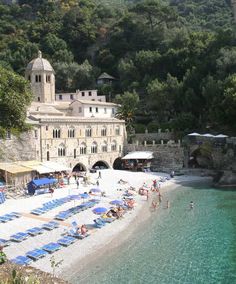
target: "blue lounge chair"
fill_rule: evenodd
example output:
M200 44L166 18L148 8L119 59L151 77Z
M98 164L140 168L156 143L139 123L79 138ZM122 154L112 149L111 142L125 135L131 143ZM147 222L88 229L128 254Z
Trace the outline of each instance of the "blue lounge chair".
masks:
M11 241L7 240L0 238L0 246L7 246L11 243L9 242Z
M64 246L68 246L75 242L76 240L76 238L70 236L66 236L62 238L57 241L58 244L59 242L59 244Z
M75 229L70 229L67 234L69 234L67 235L75 238L82 239L83 239L89 235L87 234L83 235L79 233L77 233Z
M54 243L52 242L48 244L43 246L41 249L46 251L50 253L52 253L62 248L62 246L58 243Z
M37 215L41 215L47 212L43 209L41 208L37 208L39 209L35 209L31 211L31 214Z
M26 253L26 256L32 258L33 260L37 260L47 255L49 253L44 250L40 249L35 249Z
M10 215L14 216L16 218L20 218L22 216L21 213L17 212L11 212Z
M4 214L2 217L8 218L10 221L16 218L14 215L10 214Z
M42 225L42 228L48 230L52 230L56 227L54 225L49 223L46 223Z
M4 216L0 216L0 222L6 223L7 222L11 221L12 219L8 217Z
M51 221L47 223L50 224L54 226L54 228L58 228L60 224L58 222L54 221Z
M28 264L32 263L33 260L26 256L18 256L14 259L10 260L12 262L16 264L23 265L30 265Z
M13 241L17 242L21 242L29 237L30 236L26 233L20 232L18 233L17 233L13 235L10 236L10 240Z
M28 233L30 235L35 236L43 233L43 229L38 227L34 227L29 229L25 232Z

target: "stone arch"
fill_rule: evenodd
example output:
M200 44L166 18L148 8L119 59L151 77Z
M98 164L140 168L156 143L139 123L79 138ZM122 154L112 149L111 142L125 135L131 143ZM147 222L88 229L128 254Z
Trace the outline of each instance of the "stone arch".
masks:
M118 159L117 157L113 163L113 169L120 170L123 168L122 165L122 160L119 156Z
M86 171L87 170L84 164L80 163L77 163L73 168L72 172L77 172Z
M188 163L188 167L193 168L208 168L208 169L213 167L213 163L212 152L210 148L209 149L206 145L202 145L197 147L192 148L190 153Z
M97 162L93 164L92 168L99 169L106 169L110 168L108 163L106 161L100 160L98 161Z

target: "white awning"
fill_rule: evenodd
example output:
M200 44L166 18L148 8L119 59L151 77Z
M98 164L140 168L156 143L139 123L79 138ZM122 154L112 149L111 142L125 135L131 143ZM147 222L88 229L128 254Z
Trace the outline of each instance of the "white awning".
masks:
M208 137L212 138L216 136L213 135L208 133L206 134L201 135L204 137Z
M36 166L30 166L31 169L36 171L40 174L51 173L53 172L53 170L43 165L38 165Z
M151 159L155 158L153 156L153 152L147 151L138 151L134 152L131 152L127 154L127 155L122 158L123 159L141 159L139 160L144 159Z
M215 138L227 138L228 136L227 135L219 134L220 135L216 135Z
M197 133L192 133L188 134L188 136L203 136L201 134Z
M42 164L51 169L51 172L55 172L68 171L72 171L70 170L72 169L67 166L59 163L48 161L44 162L42 162L44 163Z

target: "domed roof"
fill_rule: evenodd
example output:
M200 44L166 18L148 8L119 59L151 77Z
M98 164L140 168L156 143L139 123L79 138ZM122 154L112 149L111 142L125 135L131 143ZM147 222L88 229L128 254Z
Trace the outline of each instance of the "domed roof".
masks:
M42 59L42 54L40 50L38 53L38 57L32 60L27 66L26 71L49 71L54 72L53 68L49 62L49 61L43 58Z

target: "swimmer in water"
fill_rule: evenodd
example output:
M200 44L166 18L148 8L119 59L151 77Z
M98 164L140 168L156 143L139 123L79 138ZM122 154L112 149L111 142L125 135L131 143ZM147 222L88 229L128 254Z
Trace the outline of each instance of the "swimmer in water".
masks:
M193 209L194 208L194 204L193 201L191 201L189 207L190 205L190 209Z

